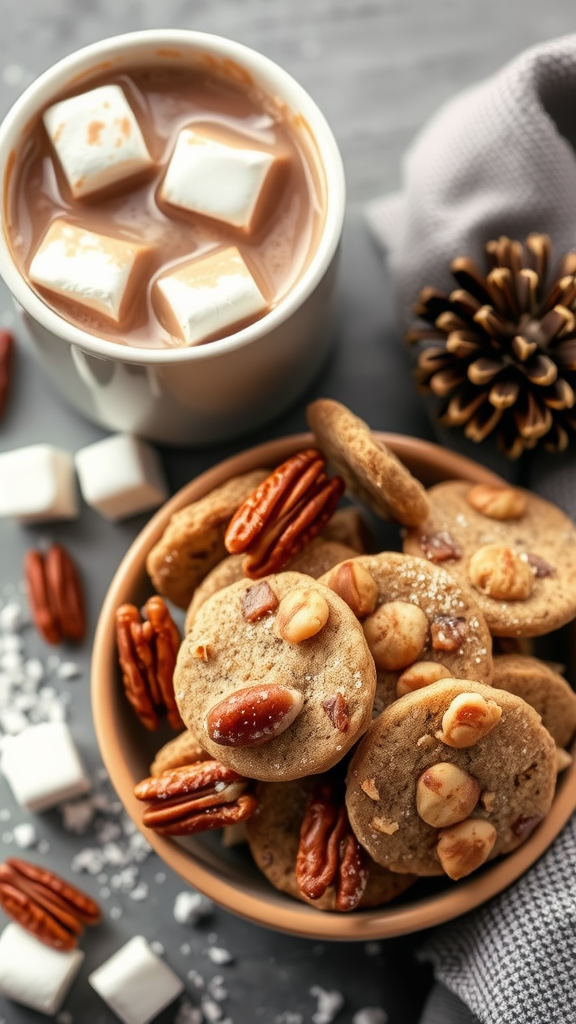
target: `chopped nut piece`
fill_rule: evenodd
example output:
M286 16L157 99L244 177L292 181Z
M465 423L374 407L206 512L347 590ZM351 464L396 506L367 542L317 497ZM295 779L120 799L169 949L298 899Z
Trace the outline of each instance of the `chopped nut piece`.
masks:
M383 834L392 835L399 830L399 823L390 819L381 817L373 817L370 823L370 827Z
M468 493L468 501L475 510L490 518L503 521L519 519L525 513L527 502L527 497L521 490L507 486L499 485L477 484Z
M531 568L536 578L543 578L552 576L556 574L556 568L538 555L532 553L528 553L524 556L521 556L528 564Z
M298 644L320 632L328 620L330 611L328 603L321 593L311 588L298 588L285 596L280 603L274 627L276 634L289 643Z
M483 809L488 813L490 813L494 810L496 794L492 791L483 791L480 796L480 803Z
M458 694L451 702L442 719L442 731L437 733L437 738L447 745L456 748L466 748L474 745L486 736L500 721L502 714L502 709L495 701L484 698L481 694L470 692Z
M424 771L418 779L416 793L417 811L422 820L433 827L442 828L452 825L468 817L478 802L481 787L477 780L458 766L448 762L439 762Z
M375 778L365 779L361 784L361 788L364 792L370 799L374 801L379 801L380 797L378 790L375 783Z
M366 568L355 561L347 560L336 565L325 576L322 582L343 599L358 618L362 618L374 611L377 602L378 588L375 580Z
M206 716L206 730L212 741L218 744L235 747L256 746L268 742L286 730L294 721L302 709L304 702L304 698L301 692L290 687L278 684L266 685L262 684L244 688L236 691L210 709Z
M191 648L191 653L194 658L199 660L208 661L211 653L211 645L206 642L199 642Z
M444 872L453 880L457 880L469 874L483 864L490 854L496 840L497 833L493 825L487 820L470 818L451 827L440 831L436 851Z
M377 668L386 671L397 671L405 668L417 659L425 644L429 626L427 615L416 605L401 601L394 601L382 605L364 621L363 626L365 636Z
M433 620L431 626L431 640L433 649L452 653L458 650L468 635L468 625L466 621L463 617L452 615L436 615Z
M428 747L432 745L436 742L435 738L430 734L424 734L418 738L417 743L417 747Z
M539 815L540 816L527 817L519 816L511 826L512 832L523 841L525 841L541 821L543 816Z
M501 544L490 544L482 547L475 552L469 562L469 577L473 585L485 595L498 600L526 600L532 592L534 583L534 574L528 564L513 549Z
M436 564L440 563L447 560L456 560L461 558L462 554L462 550L448 531L439 531L428 535L424 534L420 537L420 546L426 558Z
M322 705L334 727L341 732L347 731L349 724L348 704L343 695L339 692L334 696L326 699L322 701Z
M397 696L400 697L408 693L426 686L443 678L451 678L451 672L439 663L431 661L416 662L403 672L397 681L396 690Z
M248 621L253 622L274 611L278 608L279 603L278 598L271 587L265 580L249 588L244 592L242 600L242 613L244 618Z

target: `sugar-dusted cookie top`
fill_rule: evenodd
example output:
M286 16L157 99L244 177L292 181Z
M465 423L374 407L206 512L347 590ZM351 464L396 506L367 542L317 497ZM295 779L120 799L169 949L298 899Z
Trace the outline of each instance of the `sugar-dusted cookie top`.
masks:
M355 834L373 858L391 870L426 875L448 874L454 880L470 873L487 860L516 848L546 815L553 800L556 777L556 746L534 709L516 695L467 680L446 679L409 694L389 706L372 725L355 752L348 769L346 805Z
M231 479L202 498L177 512L173 515L161 538L148 554L146 568L156 590L182 608L187 608L197 585L218 562L227 555L223 539L228 522L245 499L268 475L267 470L255 470Z
M303 892L298 883L296 866L300 842L300 833L309 798L313 789L321 785L326 776L314 776L281 783L259 783L256 788L257 808L247 823L246 831L251 852L256 864L274 887L321 910L336 910L336 896L339 879L339 865L335 865L334 874L322 895L312 899ZM412 884L415 879L411 876L390 872L366 856L365 863L367 874L365 889L357 905L360 909L388 903ZM326 842L334 829L327 827L325 831Z
M376 679L374 663L357 618L343 600L310 577L295 572L283 572L258 581L242 580L216 593L201 606L179 652L174 678L175 696L184 721L200 743L214 757L247 777L268 781L288 780L326 770L340 760L370 724Z
M442 568L422 559L394 552L383 552L378 554L360 556L336 566L318 580L339 593L358 614L377 667L377 689L374 709L377 713L400 696L444 677L470 678L486 684L492 681L491 638L483 616L469 589L463 588Z
M444 567L458 581L472 587L492 633L497 636L539 636L558 628L576 616L576 531L571 520L551 503L530 492L506 486L474 485L459 480L436 484L429 491L430 513L425 522L407 532L403 549L410 554L424 556Z
M356 550L336 541L326 541L319 537L313 540L286 565L286 570L301 572L316 578L322 575L336 563L355 556ZM246 578L242 566L244 555L230 555L217 565L196 588L186 614L185 633L189 632L197 610L212 594L237 581Z
M559 747L566 747L576 731L576 694L567 681L548 664L534 657L512 654L495 656L493 685L521 697L539 713L543 724L548 730Z
M406 526L415 526L422 522L428 514L428 502L424 488L386 445L372 434L367 424L338 402L331 399L319 399L307 406L307 419L321 449L345 481L348 491L361 499L378 515L386 519L392 519Z

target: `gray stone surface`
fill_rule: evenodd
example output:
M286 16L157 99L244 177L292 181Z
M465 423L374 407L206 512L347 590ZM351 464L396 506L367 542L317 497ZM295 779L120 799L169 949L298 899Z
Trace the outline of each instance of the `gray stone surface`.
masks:
M402 153L421 123L453 92L493 71L527 45L574 29L573 4L565 0L507 0L436 0L431 4L418 0L238 0L161 0L75 0L0 1L0 116L5 112L29 81L58 58L88 42L130 29L180 26L226 34L259 49L286 67L311 93L329 118L345 158L349 200L342 261L340 334L334 354L317 383L294 409L259 434L202 452L160 450L172 491L213 463L247 445L305 428L304 406L307 399L326 394L347 402L375 427L430 437L428 422L410 383L407 359L396 328L385 273L361 218L361 204L376 194L398 186ZM377 945L345 944L323 945L266 931L220 910L196 929L175 923L172 912L175 896L185 886L153 855L139 868L150 892L141 903L116 890L104 900L105 922L82 940L87 961L63 1008L77 1024L107 1024L116 1019L86 984L87 974L132 935L140 933L163 944L167 962L185 979L190 1000L197 1005L201 995L187 972L198 971L206 980L222 974L228 994L222 1013L236 1024L308 1024L318 1006L310 988L339 989L347 1000L336 1021L349 1024L359 1007L383 1006L390 1024L415 1024L429 984L428 973L411 957L417 938L394 939ZM73 525L24 529L10 522L0 522L0 606L19 593L24 551L47 537L64 540L80 564L86 585L91 634L113 571L146 517L111 525L86 508ZM63 405L49 387L19 333L15 385L7 412L0 425L0 451L43 440L73 450L104 435ZM88 694L90 639L80 647L55 651L60 660L74 659L83 669L79 679L55 686L70 692L69 723L90 769L96 773L100 764L91 721ZM34 817L39 836L51 846L45 861L68 877L77 851L94 844L92 828L83 837L66 833L58 810ZM0 859L13 853L12 826L31 817L15 807L4 782L0 779ZM0 998L0 1019L8 1024L30 1024L43 1018ZM25 634L27 654L47 659L53 653L28 629ZM218 968L206 954L211 943L229 949L235 962ZM98 897L117 870L106 866L107 883L82 874L77 880ZM8 293L0 287L0 323L10 326L12 315ZM157 1019L164 1024L175 1019L174 1007Z

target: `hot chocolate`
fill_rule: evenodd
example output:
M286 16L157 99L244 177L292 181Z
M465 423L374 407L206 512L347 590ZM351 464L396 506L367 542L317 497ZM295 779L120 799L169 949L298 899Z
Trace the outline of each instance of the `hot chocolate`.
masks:
M230 72L161 66L149 68L136 67L87 79L52 102L32 124L11 173L6 210L8 236L14 260L33 289L65 319L98 337L139 347L171 347L200 344L226 336L259 319L278 304L304 272L314 254L323 227L325 186L305 124L298 124L282 105L253 86L247 73L240 82L237 68Z

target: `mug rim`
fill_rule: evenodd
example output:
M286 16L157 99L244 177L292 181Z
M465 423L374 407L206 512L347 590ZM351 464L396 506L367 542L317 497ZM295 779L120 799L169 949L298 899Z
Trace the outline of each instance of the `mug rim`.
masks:
M226 37L185 29L148 29L105 38L75 51L51 66L29 85L13 105L0 125L0 174L3 198L0 213L0 273L14 298L31 318L58 338L81 349L89 355L143 365L168 364L214 358L244 347L270 334L300 309L318 287L336 255L342 232L345 208L345 178L341 155L333 133L324 115L310 95L284 68L258 51ZM7 198L6 176L10 169L10 162L31 120L48 98L55 97L75 78L87 76L104 60L119 57L125 66L131 54L150 47L176 47L204 52L233 61L253 74L259 87L278 96L294 112L301 115L310 128L325 183L326 207L320 239L307 267L277 306L254 323L221 339L203 345L172 348L142 348L100 338L74 325L49 306L30 286L17 267L8 243L5 213Z

